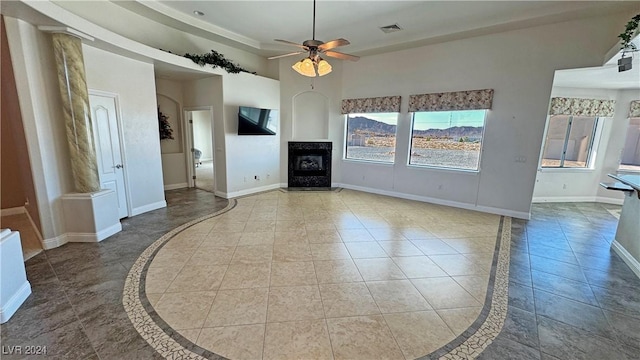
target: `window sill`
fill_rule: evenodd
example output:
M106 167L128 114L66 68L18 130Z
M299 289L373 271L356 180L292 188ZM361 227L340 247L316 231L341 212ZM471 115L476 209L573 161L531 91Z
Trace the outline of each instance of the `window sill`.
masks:
M538 168L538 171L541 172L546 173L544 172L553 173L560 173L567 172L572 173L579 172L583 172L587 173L596 171L595 170L594 168L570 168L566 167L564 168Z
M346 163L368 164L375 165L388 166L392 166L396 163L390 162L385 162L372 160L358 159L343 158L342 161Z
M461 173L472 175L478 175L480 172L480 170L463 169L459 168L439 167L435 166L423 165L407 164L407 168L411 169L424 170L431 170L444 172Z

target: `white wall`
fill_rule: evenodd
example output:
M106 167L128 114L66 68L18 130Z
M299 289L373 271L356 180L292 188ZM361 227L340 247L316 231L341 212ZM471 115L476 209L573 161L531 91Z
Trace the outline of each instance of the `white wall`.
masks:
M18 19L5 17L5 22L18 94L25 135L28 148L42 229L42 235L45 241L44 247L58 246L57 238L65 233L64 219L60 197L64 194L74 191L74 188L63 116L52 45L51 36L38 30L33 25Z
M628 13L611 16L579 20L478 37L378 55L365 57L356 63L344 62L342 81L343 98L353 98L388 95L402 95L402 100L398 128L396 164L387 166L373 166L352 161L342 161L342 183L346 186L357 186L376 191L521 217L528 217L554 73L558 69L575 68L601 65L605 53L615 44L620 25L627 21ZM411 167L406 165L410 140L410 117L407 111L409 94L480 89L490 88L495 90L493 109L488 112L483 143L480 173L475 173ZM526 157L526 163L516 162L516 157Z
M239 74L230 74L223 77L225 137L227 196L235 196L273 188L278 188L280 184L280 140L282 127L279 120L275 136L237 136L238 118L238 106L247 106L272 109L280 109L280 81L243 73ZM255 180L253 176L259 176L259 180ZM216 143L216 152L219 147Z
M123 154L125 170L125 179L128 185L128 193L132 215L138 214L166 206L164 196L157 110L155 80L153 65L113 54L87 45L83 45L84 56L87 78L87 84L89 88L118 94L121 114L123 138L121 144L124 150Z
M202 152L200 160L203 161L209 161L213 160L213 156L212 139L211 114L208 110L192 111L193 129L193 140L194 148L198 149Z

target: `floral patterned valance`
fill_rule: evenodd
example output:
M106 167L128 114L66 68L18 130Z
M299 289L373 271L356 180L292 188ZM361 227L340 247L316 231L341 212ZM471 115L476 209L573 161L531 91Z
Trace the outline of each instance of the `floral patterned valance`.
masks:
M549 115L571 115L578 116L601 117L613 117L614 114L615 100L605 100L591 99L573 98L555 97L551 99L551 106L549 111Z
M426 111L440 111L463 110L491 109L494 89L484 89L482 90L463 91L440 93L435 93L416 95L411 95L409 99L409 112Z
M341 108L342 114L363 113L377 113L396 112L400 112L400 106L401 96L389 96L385 97L366 98L352 99L343 99Z
M629 117L640 117L640 100L633 100L632 102L631 100L630 106Z

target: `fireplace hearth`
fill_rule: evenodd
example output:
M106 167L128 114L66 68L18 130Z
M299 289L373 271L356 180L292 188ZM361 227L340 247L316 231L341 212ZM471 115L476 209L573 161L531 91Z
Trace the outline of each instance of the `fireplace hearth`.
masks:
M323 187L331 187L331 162L332 142L288 142L288 187L308 187L312 188Z

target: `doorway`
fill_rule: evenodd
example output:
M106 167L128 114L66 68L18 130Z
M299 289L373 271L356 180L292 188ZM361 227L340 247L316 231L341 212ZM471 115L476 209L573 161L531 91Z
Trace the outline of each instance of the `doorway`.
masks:
M120 139L121 139L119 117L118 95L95 90L89 90L89 99L91 111L93 133L94 137L100 185L100 189L110 189L115 191L118 202L118 210L119 218L121 219L129 216L129 207L127 201L127 193L123 155Z
M214 135L213 130L213 111L211 107L200 107L196 108L186 108L184 117L186 122L185 127L187 131L186 153L188 157L187 161L189 172L189 187L195 187L199 189L214 193L216 189L215 176L215 151L213 139Z

